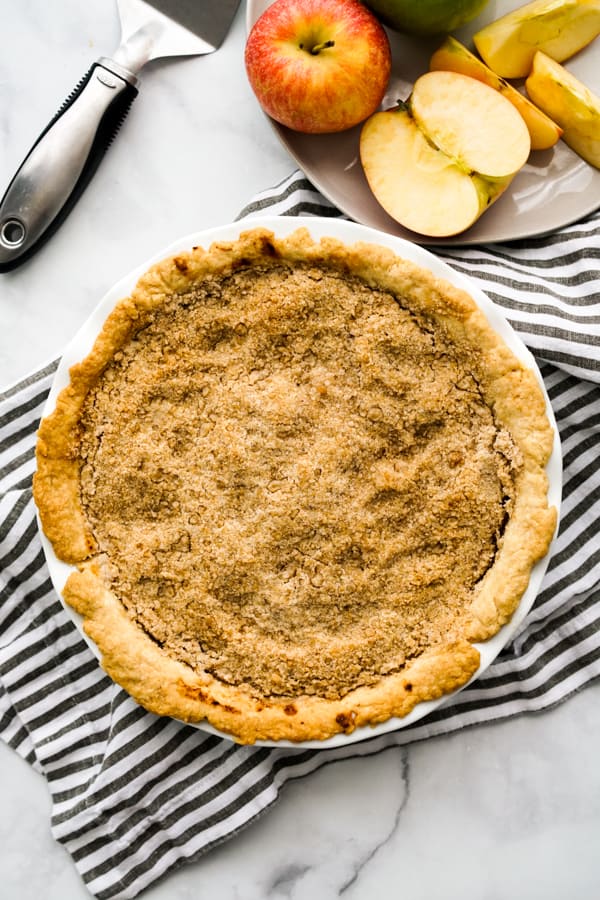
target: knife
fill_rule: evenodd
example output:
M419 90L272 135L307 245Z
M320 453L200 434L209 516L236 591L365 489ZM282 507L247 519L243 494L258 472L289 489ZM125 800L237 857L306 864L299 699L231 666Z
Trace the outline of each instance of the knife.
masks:
M35 143L11 181L0 203L0 272L9 271L24 262L46 241L66 217L87 185L116 134L138 92L138 75L143 66L151 60L166 57L208 54L218 49L227 34L240 0L117 0L121 27L121 43L112 58L102 57L96 61L66 100Z

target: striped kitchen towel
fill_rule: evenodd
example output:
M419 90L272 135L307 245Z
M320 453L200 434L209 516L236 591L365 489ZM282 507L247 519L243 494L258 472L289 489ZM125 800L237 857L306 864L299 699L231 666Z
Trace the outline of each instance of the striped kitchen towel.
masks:
M474 278L500 306L537 356L562 437L564 485L560 532L539 597L515 637L481 678L424 720L406 729L334 750L244 747L186 725L147 713L104 674L50 584L37 529L31 490L36 429L56 367L56 361L0 394L0 736L47 779L52 799L52 834L67 848L90 892L98 898L131 898L172 869L234 835L274 802L284 781L308 774L328 760L375 753L381 749L552 706L600 675L600 468L597 463L600 445L600 213L550 236L489 248L445 248L440 254L452 265ZM275 188L264 192L242 212L248 218L261 213L338 215L298 172Z

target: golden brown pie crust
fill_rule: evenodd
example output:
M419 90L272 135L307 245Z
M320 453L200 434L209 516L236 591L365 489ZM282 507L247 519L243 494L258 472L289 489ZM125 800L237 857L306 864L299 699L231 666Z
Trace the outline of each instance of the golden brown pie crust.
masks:
M59 558L77 567L63 589L66 601L83 616L85 629L99 648L106 671L148 710L190 721L207 720L239 741L320 739L406 714L420 701L436 699L466 683L480 665L475 642L489 639L510 619L527 585L533 564L546 553L556 525L556 511L548 506L545 468L554 440L537 381L494 332L470 296L380 246L323 239L316 244L304 228L283 239L257 227L234 241L191 250L154 265L110 314L88 357L74 367L54 411L40 424L34 492L44 530Z

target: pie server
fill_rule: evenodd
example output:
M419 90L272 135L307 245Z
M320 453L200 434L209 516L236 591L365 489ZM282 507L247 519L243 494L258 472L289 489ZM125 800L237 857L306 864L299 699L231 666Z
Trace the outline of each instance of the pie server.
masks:
M138 73L149 60L164 57L209 54L220 46L233 20L240 0L117 0L121 25L121 44L111 58L101 57L94 63L37 140L10 183L0 205L0 272L15 268L33 254L65 218L90 180L107 148L116 134L138 92Z

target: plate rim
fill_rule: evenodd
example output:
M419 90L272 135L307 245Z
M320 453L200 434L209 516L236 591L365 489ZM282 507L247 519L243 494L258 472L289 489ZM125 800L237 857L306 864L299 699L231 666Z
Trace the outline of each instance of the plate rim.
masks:
M286 236L298 228L307 228L314 239L329 236L349 243L364 241L386 247L468 292L496 331L525 366L533 372L545 398L547 415L554 432L553 450L546 469L549 482L548 503L557 509L557 524L552 541L545 556L534 565L527 588L509 622L487 641L473 644L480 651L480 665L470 680L460 688L434 701L422 701L405 718L394 717L376 726L362 726L349 734L339 734L324 740L290 741L259 740L252 746L304 749L327 749L346 746L406 728L420 721L431 712L449 702L468 686L481 677L514 635L533 606L552 555L560 520L562 488L562 458L559 432L546 387L535 358L504 315L472 278L463 274L422 246L353 221L319 216L284 216L251 214L236 221L183 235L131 270L107 290L66 346L56 369L41 416L46 417L55 407L58 394L69 382L69 368L87 355L106 318L117 303L132 291L140 276L162 259L195 246L207 246L214 241L235 239L242 231L263 227L273 231L278 236ZM62 605L96 658L100 659L99 649L82 628L83 618L61 597L67 576L77 568L59 560L44 533L36 510L38 528L52 583ZM183 723L234 742L234 737L203 721L196 723Z

